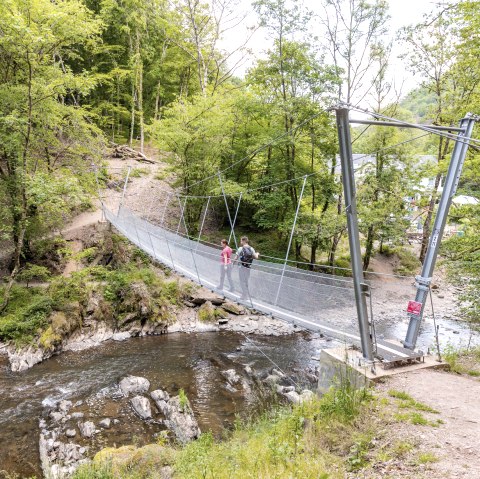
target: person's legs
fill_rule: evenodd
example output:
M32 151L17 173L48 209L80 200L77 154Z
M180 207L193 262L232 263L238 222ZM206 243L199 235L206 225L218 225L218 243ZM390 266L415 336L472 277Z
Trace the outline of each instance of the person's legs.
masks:
M242 291L242 298L240 299L249 299L249 295L248 284L250 273L250 268L244 267L245 266L240 266L240 272L239 272Z
M246 271L249 269L245 267L240 265L239 268L239 278L242 291L242 294L241 299L247 299L248 297L248 289L246 275Z
M229 283L231 293L232 292L234 292L235 288L232 277L232 264L229 264L227 267L227 276Z
M250 299L249 286L249 284L248 286L251 270L250 268L244 268L245 270L245 287L248 299Z
M225 273L225 269L223 264L220 264L220 281L218 287L217 285L217 289L222 290L224 286Z

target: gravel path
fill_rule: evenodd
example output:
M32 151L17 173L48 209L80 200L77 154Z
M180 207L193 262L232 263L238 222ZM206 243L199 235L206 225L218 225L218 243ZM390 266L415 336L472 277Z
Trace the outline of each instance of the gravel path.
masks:
M436 427L409 424L400 422L391 432L398 439L409 439L418 444L418 450L431 452L438 458L438 462L434 462L428 465L426 475L429 479L460 478L471 479L480 478L480 456L478 449L480 442L480 380L466 376L457 375L442 371L426 369L390 377L387 382L379 386L377 390L388 396L388 390L393 389L406 392L416 400L428 405L439 412L439 414L421 413L430 420L440 419L443 423Z

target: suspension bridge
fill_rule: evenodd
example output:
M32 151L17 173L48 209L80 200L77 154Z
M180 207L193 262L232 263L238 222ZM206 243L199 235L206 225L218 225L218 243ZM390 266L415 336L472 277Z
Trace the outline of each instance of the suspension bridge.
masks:
M404 343L376 338L373 302L375 291L364 277L361 267L355 199L355 189L351 159L351 142L349 134L345 135L349 123L348 110L343 110L343 118L337 114L337 125L339 132L342 169L352 264L352 277L345 277L302 269L290 265L288 259L296 222L307 177L303 177L303 184L285 258L282 263L260 259L252 263L249 280L248 297L242 299L239 269L243 267L238 264L233 266L233 284L221 291L217 289L220 273L220 248L201 240L201 231L196 239L189 235L185 217L187 196L182 203L180 192L171 191L165 204L161 221L157 224L147 220L146 215L132 210L124 204L128 181L128 172L118 210L114 212L102 202L104 216L119 232L155 260L204 287L223 295L229 299L279 319L288 321L308 330L317 331L361 348L365 359L380 361L384 363L400 363L419 360L424 356L423 352L414 350L440 240L444 225L437 226L438 221L445 221L448 208L444 208L445 218L438 215L433 230L427 263L428 270L423 269L421 275L417 277L416 302L422 310L410 313L410 329L417 328L412 347L406 347ZM454 179L450 189L446 194L450 201L458 183L461 166L469 142L459 135L466 132L470 135L475 119L463 120L460 128L447 128L460 133L456 138L457 156L454 166L455 149L452 158L450 177ZM177 229L170 228L164 217L168 214L168 202L173 198L178 200L180 214ZM218 176L231 228L231 233L236 245L235 223L241 198L239 198L236 211L230 211L219 171ZM443 129L418 125L421 129L437 133ZM394 126L416 127L396 121L387 124ZM416 290L410 290L408 296L413 297ZM405 301L403 311L407 310Z

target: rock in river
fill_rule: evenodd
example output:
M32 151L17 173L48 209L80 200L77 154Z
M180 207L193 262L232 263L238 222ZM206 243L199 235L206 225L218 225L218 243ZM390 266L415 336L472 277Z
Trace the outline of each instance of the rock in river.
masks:
M79 422L78 425L80 432L83 437L89 438L95 434L96 429L94 423L90 421L85 421L87 422Z
M168 429L172 431L178 441L182 443L186 443L194 439L198 438L201 432L187 398L178 396L170 398L169 394L165 391L159 390L151 392L151 396L160 411L165 417L165 424Z
M141 396L135 396L130 401L135 412L143 419L150 419L152 416L150 403L147 397Z
M109 418L105 418L99 422L99 424L102 428L107 429L111 427L111 419Z
M141 394L147 392L150 386L150 382L146 378L133 376L127 376L120 381L119 386L121 391L124 396L127 396L131 394Z

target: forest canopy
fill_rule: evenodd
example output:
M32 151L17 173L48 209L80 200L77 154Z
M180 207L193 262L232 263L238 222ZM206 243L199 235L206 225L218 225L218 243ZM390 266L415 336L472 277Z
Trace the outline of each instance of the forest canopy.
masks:
M12 258L8 265L11 282L33 256L38 240L61 228L71 216L91 206L96 188L94 170L110 143L126 143L142 151L147 141L164 151L175 174L174 186L193 196L219 193L217 172L222 169L226 193L256 190L243 196L240 224L258 233L267 232L285 246L299 198L302 178L308 176L294 238L293 259L331 266L348 265L348 257L337 250L347 234L338 171L336 128L328 107L339 101L366 106L371 111L406 120L454 126L467 111L480 112L478 48L480 43L480 1L444 3L418 24L406 26L397 35L403 46L405 64L420 82L416 91L397 93L392 80L392 42L388 40L388 3L383 0L319 0L319 9L313 12L290 0L257 0L251 3L266 40L263 56L251 60L246 75L238 76L235 68L248 57L249 34L239 40L236 51L226 51L221 43L226 31L242 21L236 0L56 0L4 0L0 14L0 209L2 238ZM376 251L388 244L392 249L405 243L409 223L406 198L416 198L423 235L419 261L423 260L453 141L429 136L408 143L416 134L409 130L354 127L354 151L371 157L373 167L366 168L357 185L365 270ZM465 271L454 252L465 249L476 265L478 210L472 206L460 219L465 237L446 244L457 271ZM474 195L479 186L479 154L470 151L459 191ZM197 232L202 204L192 202L189 230ZM433 178L432 189L420 190L421 178ZM312 34L314 24L320 27L321 35ZM468 269L468 277L474 277L477 271Z

